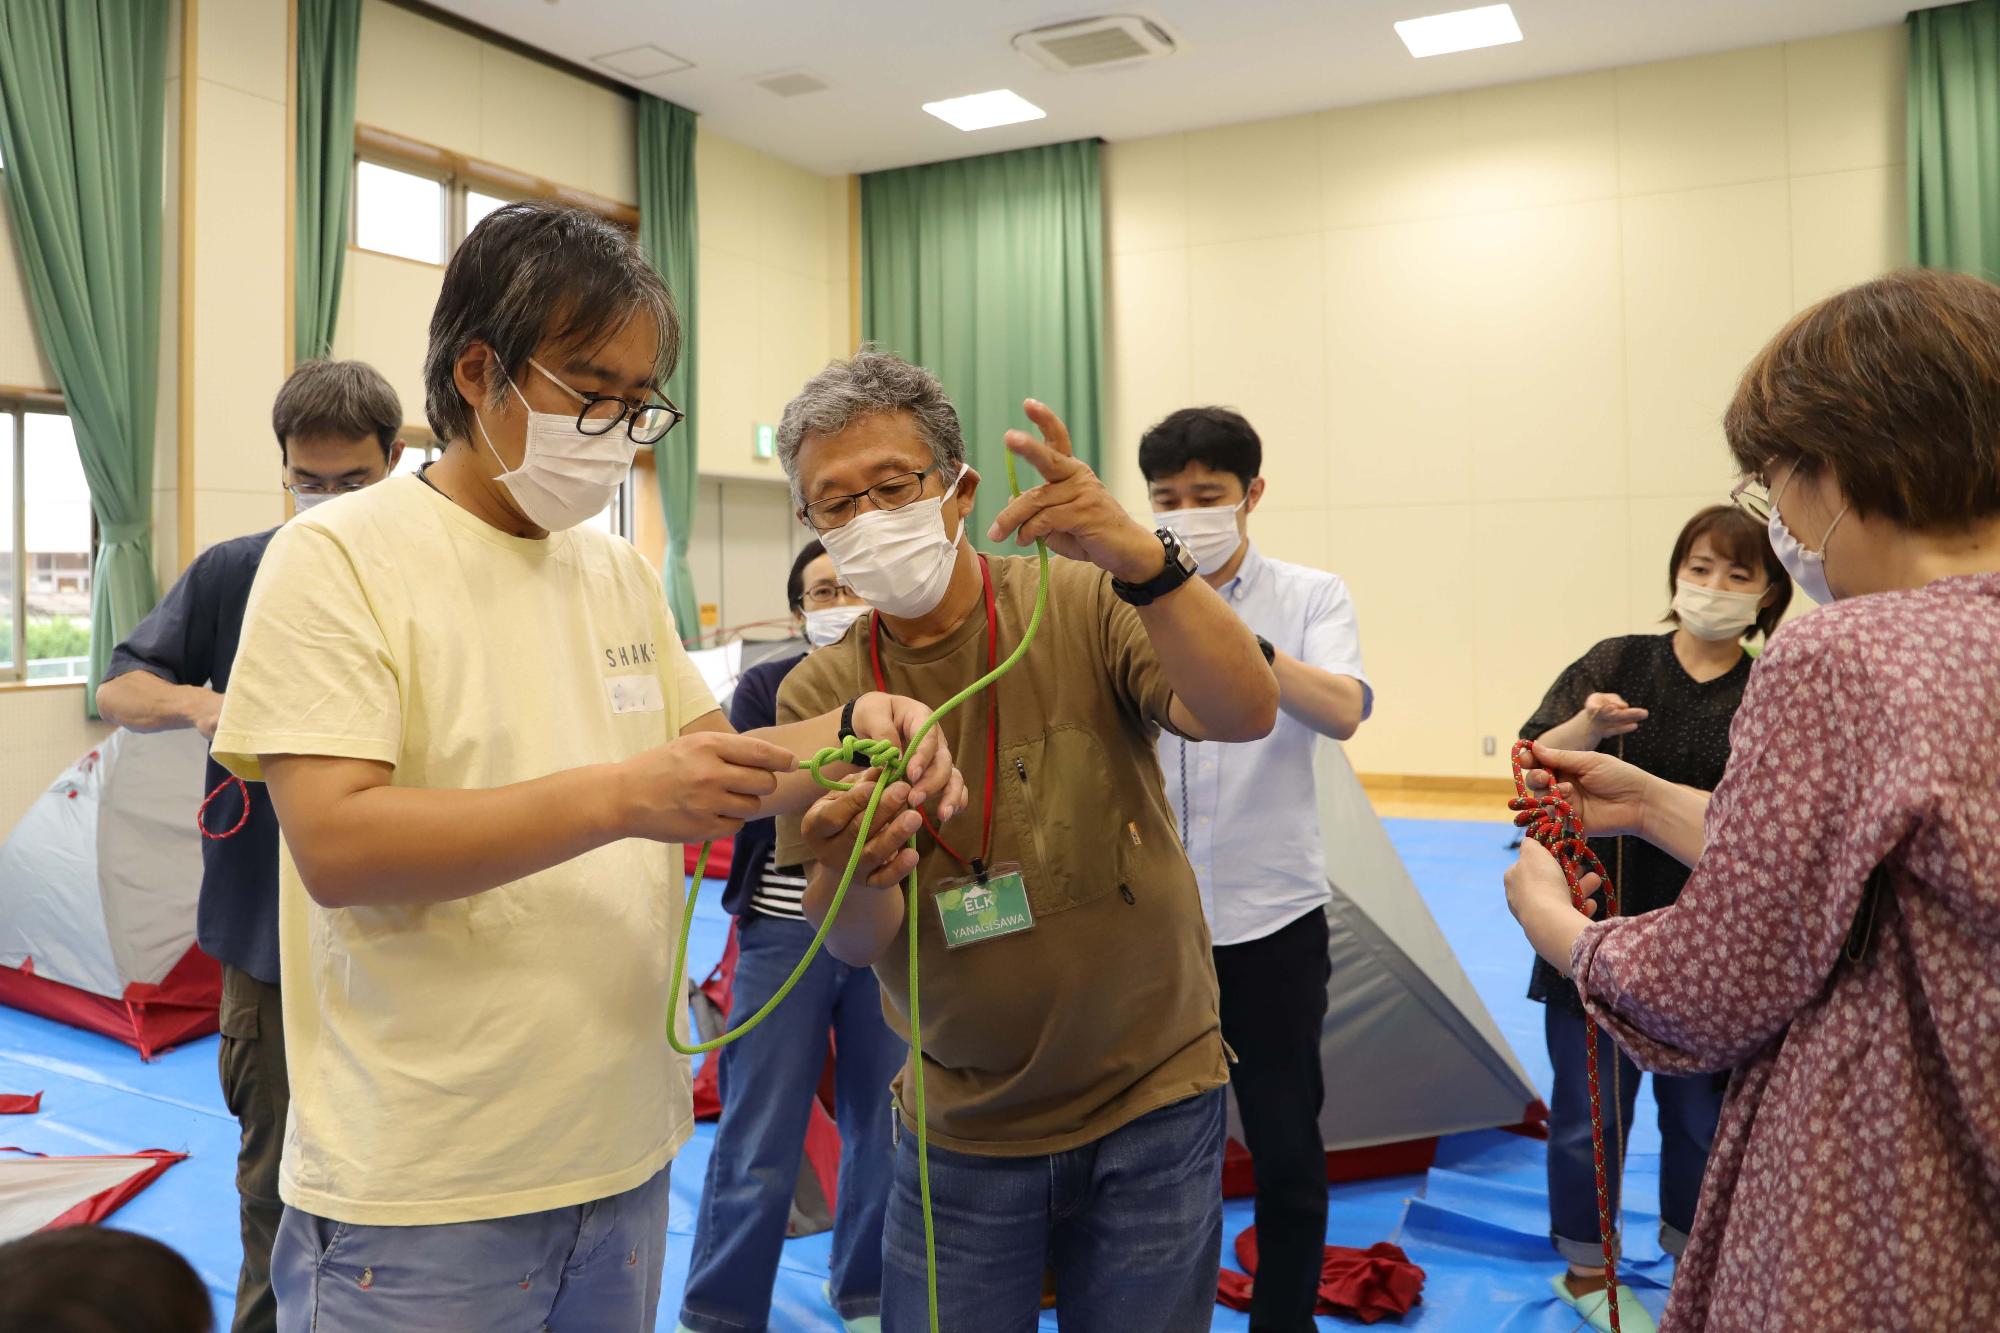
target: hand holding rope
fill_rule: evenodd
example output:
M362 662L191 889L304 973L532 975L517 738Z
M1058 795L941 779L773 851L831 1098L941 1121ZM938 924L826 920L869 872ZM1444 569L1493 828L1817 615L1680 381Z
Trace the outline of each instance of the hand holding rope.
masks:
M1529 788L1525 773L1537 767L1532 742L1519 741L1511 751L1512 773L1516 796L1507 803L1524 835L1543 846L1556 859L1571 893L1573 908L1585 916L1591 915L1582 881L1593 874L1599 879L1608 917L1617 913L1616 889L1600 859L1588 845L1580 816L1552 776L1547 788L1538 792ZM1598 1033L1594 1024L1586 1021L1587 1056L1586 1065L1591 1121L1594 1176L1610 1326L1617 1333L1620 1328L1617 1274L1600 1082Z

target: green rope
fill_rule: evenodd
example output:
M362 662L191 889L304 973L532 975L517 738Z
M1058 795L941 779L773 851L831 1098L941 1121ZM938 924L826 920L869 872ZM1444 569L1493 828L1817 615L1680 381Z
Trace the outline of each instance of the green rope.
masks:
M878 768L881 772L864 810L855 843L822 922L794 970L765 1004L735 1027L699 1044L683 1043L671 1018L666 1033L674 1050L690 1056L713 1051L751 1032L785 1000L817 956L855 877L884 790L904 778L905 752L892 742L848 736L839 746L825 748L799 764L823 789L849 791L854 784L830 778L821 770L835 764ZM926 1255L928 1308L931 1333L939 1333L936 1249L928 1163L928 1140L918 987L919 884L914 868L906 881L909 1011L915 1120L919 1151L919 1181ZM1049 556L1045 541L1036 540L1040 577L1031 617L1018 645L1004 661L947 700L909 738L908 753L914 753L943 718L1010 672L1024 656L1037 635L1045 614L1049 587ZM679 1006L684 992L686 956L695 904L713 846L713 841L702 844L697 859L697 873L690 884L669 992ZM1014 456L1010 451L1004 458L1011 494L1020 495Z

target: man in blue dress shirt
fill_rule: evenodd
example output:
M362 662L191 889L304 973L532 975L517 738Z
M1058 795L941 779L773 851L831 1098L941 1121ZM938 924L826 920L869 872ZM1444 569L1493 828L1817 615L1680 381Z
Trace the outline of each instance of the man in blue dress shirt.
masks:
M1351 600L1339 576L1266 558L1248 540L1248 519L1265 494L1259 437L1242 415L1211 406L1178 410L1144 434L1138 454L1158 526L1170 528L1197 560L1199 572L1258 634L1280 684L1280 717L1268 738L1240 745L1189 742L1164 734L1159 743L1163 775L1199 885L1220 988L1222 1036L1239 1058L1230 1075L1255 1170L1258 1261L1250 1319L1252 1333L1311 1333L1320 1277L1327 1216L1324 1150L1318 1122L1324 1095L1319 1050L1329 976L1326 874L1312 767L1318 735L1343 740L1353 735L1372 707Z

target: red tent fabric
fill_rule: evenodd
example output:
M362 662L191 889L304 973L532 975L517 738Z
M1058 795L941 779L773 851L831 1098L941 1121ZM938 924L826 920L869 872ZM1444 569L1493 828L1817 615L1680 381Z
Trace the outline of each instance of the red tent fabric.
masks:
M1395 1244L1380 1242L1364 1250L1338 1246L1325 1247L1317 1313L1350 1317L1369 1325L1386 1317L1407 1314L1420 1300L1425 1273ZM1235 1253L1245 1272L1222 1271L1218 1283L1218 1303L1237 1310L1249 1310L1259 1258L1254 1225L1238 1235Z
M0 1241L37 1231L102 1222L188 1154L152 1149L126 1154L54 1157L15 1147L0 1147L0 1154L18 1154L0 1158Z
M39 1091L31 1095L15 1094L0 1094L0 1114L36 1114L40 1108L42 1093Z
M192 946L159 984L130 982L121 997L106 996L37 975L33 958L24 959L18 967L0 967L0 1004L107 1035L135 1048L146 1061L165 1050L217 1032L222 973L218 964L196 946Z

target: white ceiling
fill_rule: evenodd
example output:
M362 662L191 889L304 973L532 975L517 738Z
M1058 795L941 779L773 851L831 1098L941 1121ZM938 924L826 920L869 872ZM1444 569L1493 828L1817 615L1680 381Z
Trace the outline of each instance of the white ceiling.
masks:
M865 171L1094 136L1116 140L1734 48L1891 23L1934 0L1511 0L1526 40L1509 46L1414 60L1393 33L1392 22L1482 2L1472 0L931 0L434 0L448 10L575 63L612 74L592 59L649 42L693 63L687 70L626 82L701 112L707 129L825 175ZM1173 57L1122 69L1063 74L1049 71L1013 49L1011 37L1028 28L1106 13L1138 13L1164 25L1181 44ZM959 132L919 110L922 102L1009 87L1049 112L1045 120L971 133ZM787 99L760 88L754 80L802 68L830 84L829 89Z

